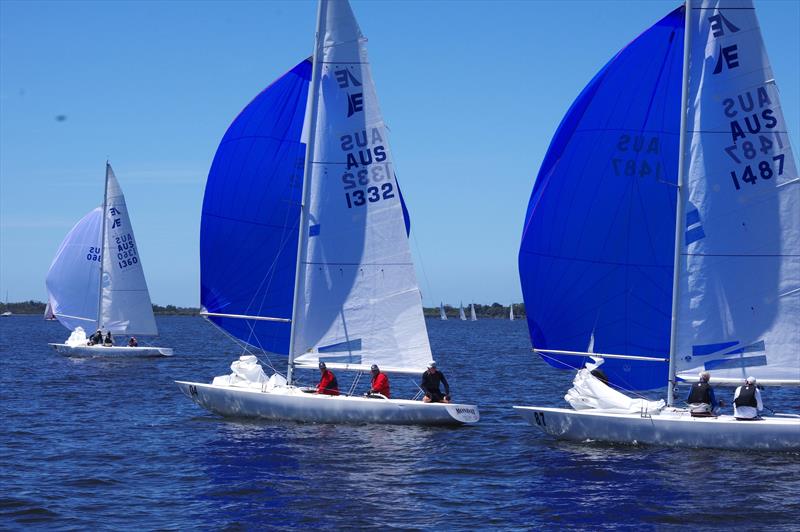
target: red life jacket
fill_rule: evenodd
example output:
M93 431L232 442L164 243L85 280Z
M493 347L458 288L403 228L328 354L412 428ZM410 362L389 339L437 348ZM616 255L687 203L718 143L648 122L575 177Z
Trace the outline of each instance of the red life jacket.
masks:
M317 394L323 394L337 396L339 395L338 383L335 376L331 371L326 369L323 373L317 387Z
M385 396L385 397L390 398L390 391L389 380L387 376L383 373L379 373L374 377L372 378L371 387L372 390Z

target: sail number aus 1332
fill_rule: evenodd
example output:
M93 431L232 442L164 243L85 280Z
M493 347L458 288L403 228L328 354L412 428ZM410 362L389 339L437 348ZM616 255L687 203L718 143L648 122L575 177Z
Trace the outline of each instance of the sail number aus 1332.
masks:
M348 208L363 206L367 203L374 203L384 199L389 199L395 197L393 185L390 181L377 186L371 186L363 190L355 190L351 192L346 192L345 195Z

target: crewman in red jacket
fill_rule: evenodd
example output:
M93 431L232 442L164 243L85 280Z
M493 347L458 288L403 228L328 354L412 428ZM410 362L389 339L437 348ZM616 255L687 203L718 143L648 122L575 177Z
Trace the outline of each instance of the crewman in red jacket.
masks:
M371 372L372 378L371 383L371 387L368 394L378 393L390 399L390 388L388 376L380 372L379 368L375 363L371 367Z
M339 394L338 384L336 378L332 372L326 368L326 364L320 361L319 366L321 377L317 387L317 394L321 394L338 396Z

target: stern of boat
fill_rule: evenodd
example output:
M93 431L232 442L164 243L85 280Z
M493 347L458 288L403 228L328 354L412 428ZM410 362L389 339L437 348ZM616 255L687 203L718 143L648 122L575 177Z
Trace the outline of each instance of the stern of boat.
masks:
M446 410L456 422L464 424L476 424L480 419L479 408L475 405L457 404L446 404Z

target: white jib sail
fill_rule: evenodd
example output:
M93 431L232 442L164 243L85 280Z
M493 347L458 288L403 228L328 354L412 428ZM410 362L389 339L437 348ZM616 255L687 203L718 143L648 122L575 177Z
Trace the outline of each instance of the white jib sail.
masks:
M46 277L46 285L48 293L48 303L51 311L63 326L71 331L78 327L92 331L97 328L98 304L100 275L102 208L97 207L84 216L70 231L63 240L53 260Z
M320 9L322 30L319 57L321 62L320 85L313 165L309 186L308 227L307 259L301 266L300 293L304 310L295 326L295 361L302 364L320 360L360 365L377 364L381 366L423 371L432 357L422 310L421 298L410 251L395 175L394 161L388 142L388 132L381 115L362 34L347 1L322 1Z
M789 142L778 93L751 1L747 0L707 0L690 12L692 37L688 120L691 145L688 160L686 213L678 311L678 375L693 378L699 370L709 370L714 378L742 379L750 375L767 380L800 380L800 194L800 183Z
M513 304L510 305L509 315L509 319L510 321L514 321L515 318L513 308Z
M443 320L447 320L447 316L445 311L443 303L440 303L440 319Z
M132 335L154 335L158 334L137 244L135 240L124 196L111 167L107 165L105 240L104 245L101 320L101 326L114 333Z
M459 319L463 321L466 321L467 318L466 317L463 305L463 303L460 303L459 314Z
M477 318L474 306L474 304L470 304L470 321L477 321Z

